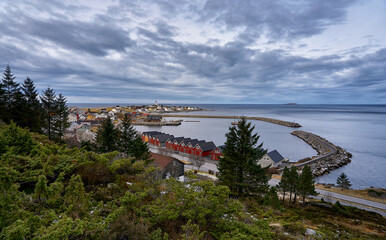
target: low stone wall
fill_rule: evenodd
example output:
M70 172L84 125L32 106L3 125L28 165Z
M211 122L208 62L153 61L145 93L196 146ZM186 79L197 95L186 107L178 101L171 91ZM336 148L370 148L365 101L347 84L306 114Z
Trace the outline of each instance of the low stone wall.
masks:
M307 143L314 149L318 152L318 156L313 157L311 160L300 163L294 165L297 167L302 167L306 165L310 166L314 176L319 176L327 174L331 171L347 164L351 162L352 155L348 152L342 148L333 144L325 139L317 135L308 132L302 131L295 131L290 134L298 137L303 140Z

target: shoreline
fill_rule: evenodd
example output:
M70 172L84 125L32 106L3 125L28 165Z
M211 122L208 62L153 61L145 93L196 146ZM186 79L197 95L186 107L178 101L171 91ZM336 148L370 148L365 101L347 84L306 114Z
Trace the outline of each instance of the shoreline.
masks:
M293 128L298 128L302 127L301 125L295 122L290 122L271 118L259 117L246 117L245 115L245 119L250 120L255 120L267 122L274 124L280 125ZM170 117L189 118L219 118L226 119L239 119L243 117L241 116L226 116L206 115L190 115L172 114L162 114L162 117Z
M302 167L306 165L310 166L314 176L321 176L329 173L333 170L345 165L351 162L352 154L348 152L342 148L333 144L327 140L319 136L309 132L303 131L292 131L291 134L303 140L319 153L317 157L313 157L309 160L305 162L298 162L293 165L296 167Z

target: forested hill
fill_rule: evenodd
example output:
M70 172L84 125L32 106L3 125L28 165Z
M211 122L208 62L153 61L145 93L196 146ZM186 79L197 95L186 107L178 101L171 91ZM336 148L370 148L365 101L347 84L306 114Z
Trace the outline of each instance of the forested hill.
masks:
M378 215L343 206L316 203L307 205L272 205L269 197L261 198L235 199L229 198L230 190L225 186L217 185L213 182L196 180L185 184L172 180L162 180L160 170L150 163L132 158L124 158L117 152L99 154L82 149L71 148L51 142L47 137L26 130L11 124L0 126L0 239L295 239L316 237L334 239L360 238L367 239L383 239L385 231L384 219ZM195 179L196 175L191 175L189 179Z

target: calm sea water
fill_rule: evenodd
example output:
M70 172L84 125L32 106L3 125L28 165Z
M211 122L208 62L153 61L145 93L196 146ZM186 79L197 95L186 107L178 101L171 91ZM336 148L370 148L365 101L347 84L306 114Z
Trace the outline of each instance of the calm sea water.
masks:
M366 188L372 186L386 188L386 105L247 105L191 105L213 110L209 111L186 113L192 115L224 115L231 116L236 115L269 117L289 121L294 121L302 125L300 129L314 133L345 149L353 154L352 162L345 166L317 179L318 182L335 183L338 176L343 172L347 174L354 188ZM294 161L318 154L308 144L290 134L294 129L259 121L251 121L255 126L255 130L260 136L260 142L270 151L276 149L285 157ZM208 119L186 118L187 121L200 121L198 122L184 122L179 126L166 126L158 127L136 126L139 131L156 130L175 135L212 141L217 145L222 145L225 141L225 135L233 119ZM86 107L101 106L114 106L118 104L68 104L72 106Z

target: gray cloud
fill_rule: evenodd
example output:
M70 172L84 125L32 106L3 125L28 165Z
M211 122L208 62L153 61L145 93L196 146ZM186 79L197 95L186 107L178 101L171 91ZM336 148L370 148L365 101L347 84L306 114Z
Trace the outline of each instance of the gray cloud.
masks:
M3 3L4 10L0 10L0 64L5 66L8 61L20 81L28 75L34 80L40 89L51 87L75 99L89 99L137 101L147 99L151 102L155 99L179 102L212 102L277 103L294 101L310 103L319 102L374 102L376 98L386 102L386 53L386 47L380 44L366 45L327 54L325 47L310 49L307 44L293 42L323 33L327 27L345 22L346 11L353 1L207 1L192 1L188 3L146 0L114 3L103 11L94 12L91 7L70 5L57 1L41 5L39 1L17 1L12 5L10 0ZM231 32L235 36L225 41L213 33L205 42L185 39L183 34L190 26L180 26L179 19L188 19L190 23L212 28L221 34ZM263 37L268 45L263 48L254 48L250 46ZM315 55L291 52L296 49L307 49ZM280 48L276 44L279 40L290 47Z
M278 1L264 0L256 1L242 0L238 1L228 0L222 1L212 0L208 0L202 10L202 20L216 23L220 25L225 24L228 29L239 28L244 28L238 39L248 42L253 42L264 34L268 34L272 39L280 39L284 38L288 40L311 36L320 33L325 30L328 26L340 23L344 20L347 7L355 2L350 0L324 1Z

